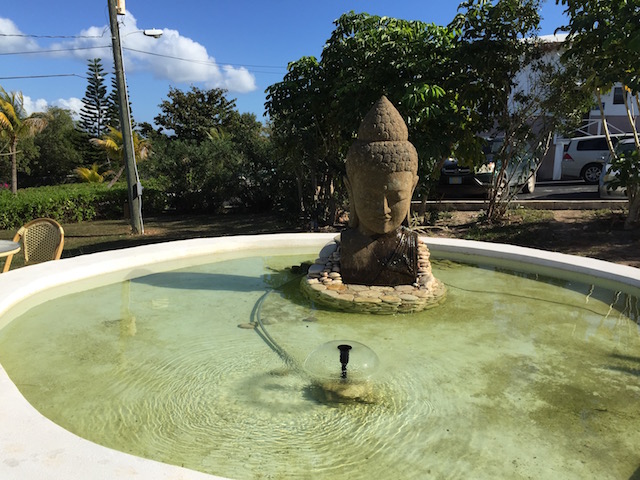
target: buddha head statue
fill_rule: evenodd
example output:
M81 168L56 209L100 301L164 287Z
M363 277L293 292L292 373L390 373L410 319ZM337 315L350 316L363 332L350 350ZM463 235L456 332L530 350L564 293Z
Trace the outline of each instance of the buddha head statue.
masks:
M414 146L409 142L407 126L397 110L384 95L373 106L364 118L358 132L358 137L348 152L346 160L346 176L345 181L350 199L350 226L369 236L388 234L396 230L402 225L408 225L412 196L418 181L417 171L418 165L418 156Z

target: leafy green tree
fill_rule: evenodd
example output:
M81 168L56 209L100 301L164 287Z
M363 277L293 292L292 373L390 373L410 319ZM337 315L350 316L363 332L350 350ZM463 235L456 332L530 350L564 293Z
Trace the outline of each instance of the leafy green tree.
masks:
M556 61L554 56L545 56L547 49L537 37L540 21L540 0L467 0L460 4L459 13L449 26L455 32L457 68L454 73L458 81L459 102L467 107L470 117L469 121L475 131L496 134L504 139L494 158L497 167L489 194L487 217L490 221L500 220L505 214L510 201L518 192L511 188L508 178L521 172L535 172L548 148L553 134L561 125L577 118L586 104L584 95L567 96L569 82L573 81L563 66Z
M193 86L187 93L171 87L168 97L160 106L162 113L154 119L160 127L156 130L147 123L140 124L139 131L154 144L154 153L141 169L142 177L160 179L172 199L174 207L183 210L218 211L222 205L256 209L269 209L277 202L279 182L274 164L270 138L261 122L252 114L240 114L235 107L235 99L227 99L225 90L215 89L204 91ZM168 129L173 135L166 135Z
M229 138L213 141L203 141L172 139L165 137L154 138L154 150L151 160L141 165L141 175L143 183L146 178L154 178L165 190L170 200L170 206L180 212L220 212L227 201L233 198L236 191L237 179L236 175L242 162L242 156Z
M34 136L34 142L39 150L38 155L29 162L30 175L38 179L38 183L54 184L63 182L67 176L71 174L77 166L81 165L83 160L81 153L77 148L77 141L81 134L76 129L70 111L56 107L51 107L47 109L48 122L45 128Z
M314 202L320 202L326 208L330 203L332 195L331 186L334 177L343 171L335 164L332 169L326 164L329 157L328 146L322 140L326 138L324 120L327 95L323 81L321 68L315 57L304 57L289 64L287 73L282 81L268 88L266 107L272 122L271 137L280 161L278 166L282 179L287 179L289 185L295 185L298 200L294 205L299 214L303 216L311 215L315 207Z
M148 124L141 124L140 129L153 144L153 155L141 166L140 171L143 182L152 178L165 188L173 207L181 211L199 211L216 212L221 210L223 205L241 208L250 208L254 211L272 208L280 199L280 181L271 148L271 140L264 127L253 114L240 114L234 110L230 115L226 126L210 127L203 140L183 140L175 136L169 137L155 130Z
M178 139L200 141L206 139L211 128L226 127L235 108L235 99L230 100L226 98L226 90L217 88L204 91L192 85L191 91L187 92L171 87L168 95L169 99L164 101L159 105L162 113L155 117L154 122L164 129L172 131Z
M637 163L640 156L640 142L636 120L630 112L629 103L634 101L640 111L640 65L638 61L640 57L640 9L637 1L603 0L555 0L566 7L565 12L569 18L569 24L562 29L569 32L566 50L563 57L574 65L576 80L580 82L584 91L597 96L605 133L609 141L609 147L617 167L622 173L618 181L626 188L629 200L629 210L624 228L632 228L640 224L640 177L637 173L640 169ZM634 134L637 151L635 155L630 154L622 158L617 157L610 140L610 136L600 97L602 92L609 91L615 82L621 82L624 86L625 103L631 129Z
M281 186L275 160L271 139L266 128L259 122L254 114L248 113L240 114L236 112L232 115L226 130L215 130L212 141L230 139L241 158L234 175L233 185L236 191L232 195L239 207L249 208L253 211L270 209L282 201Z
M320 62L314 57L304 57L290 64L283 81L268 87L266 107L273 124L274 138L289 171L295 171L301 213L307 215L320 207L321 215L331 222L335 210L331 204L341 198L337 193L341 186L344 157L364 116L375 101L384 94L394 103L408 123L409 137L419 151L422 188L425 195L438 162L456 148L468 147L468 141L477 143L476 138L467 134L465 118L469 115L456 101L457 94L449 80L452 68L453 37L447 28L416 21L409 21L349 12L335 21L336 27L324 48Z
M17 194L17 184L18 144L21 139L28 137L32 137L38 132L43 130L47 124L47 119L45 115L41 113L37 113L27 116L24 106L24 98L21 92L7 92L0 86L0 141L4 140L7 146L8 154L11 160L11 189L13 194Z

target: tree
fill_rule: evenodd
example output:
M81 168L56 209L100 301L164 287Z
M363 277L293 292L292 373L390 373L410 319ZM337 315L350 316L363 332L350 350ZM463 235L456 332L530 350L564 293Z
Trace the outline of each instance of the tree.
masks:
M627 190L629 201L629 210L624 228L635 228L640 222L640 178L638 162L640 158L640 143L637 124L630 111L629 104L633 99L640 110L640 67L638 60L640 53L640 12L637 1L599 0L555 0L566 6L565 13L569 18L569 23L561 29L569 32L567 40L568 47L564 53L563 58L574 65L574 72L584 92L597 96L605 133L608 140L615 167L624 172L619 181ZM600 98L601 93L610 90L615 82L623 82L625 102L631 130L634 134L637 152L618 159L611 142Z
M164 187L172 207L178 211L215 212L221 211L225 203L232 200L237 192L238 180L237 175L242 164L242 156L229 137L213 141L202 141L174 139L163 136L154 140L154 153L149 162L145 162L141 167L141 178L153 178Z
M106 100L107 104L106 116L107 120L107 125L116 129L116 130L120 130L120 115L119 98L116 78L114 74L111 81L111 90ZM136 128L136 122L131 114L131 120L132 128ZM131 113L132 107L129 101L129 110Z
M39 150L39 154L29 162L30 175L38 179L38 183L53 184L63 182L65 178L73 172L75 168L82 164L82 156L77 147L78 139L81 134L76 129L70 111L56 107L50 107L47 111L48 121L47 126L40 132L35 135L34 142Z
M155 123L165 129L173 131L177 138L183 140L193 140L200 141L205 140L212 127L226 127L235 108L235 99L230 100L226 98L227 90L216 88L204 91L192 85L191 91L187 92L171 87L168 95L169 99L164 101L159 105L162 113L155 117Z
M123 172L125 167L124 160L123 137L121 132L110 126L107 132L100 138L94 138L90 140L93 144L106 152L107 156L110 160L120 164L120 168L114 177L110 182L108 186L110 187L118 181ZM148 157L150 151L150 141L141 137L133 130L134 155L137 163L144 160Z
M80 120L77 125L78 131L82 133L75 139L76 147L81 154L85 163L102 163L106 160L102 152L91 143L91 138L98 138L105 133L110 124L109 111L109 104L105 82L106 73L103 68L101 59L95 58L88 61L87 84L85 95L82 100L83 104L80 114Z
M24 99L21 92L7 92L0 86L0 139L7 141L8 151L11 161L11 188L13 194L17 194L17 175L18 149L18 142L22 139L28 137L32 137L38 132L43 130L47 124L47 117L41 113L37 113L27 116L24 106Z
M90 168L84 167L78 167L74 170L76 174L81 181L89 183L102 183L106 176L115 173L111 170L108 170L101 173L99 170L99 165L95 162Z
M334 209L331 204L340 198L336 188L341 186L344 156L354 137L362 119L373 103L384 94L393 102L407 122L410 139L419 151L422 192L426 194L438 162L459 146L467 146L472 136L467 134L465 117L469 115L456 102L456 91L450 88L451 52L455 44L448 28L416 21L409 21L349 12L335 21L336 27L324 48L320 62L314 57L304 57L290 64L284 79L268 88L266 107L273 123L274 137L291 171L296 171L301 213L307 215L320 207L321 215L331 223Z
M494 221L503 218L510 201L518 192L510 188L508 177L523 171L535 172L542 158L548 149L553 132L563 124L575 118L585 104L584 96L567 96L567 71L551 56L545 56L547 48L537 37L540 20L540 0L468 0L460 4L460 12L449 25L455 33L457 46L455 55L458 63L455 75L462 83L458 85L460 95L459 100L471 113L470 123L478 133L485 132L502 137L503 141L494 156L496 168L487 209L487 220Z
M88 83L85 95L82 100L83 106L80 112L80 128L92 138L98 138L106 132L109 124L109 119L107 115L108 108L107 91L104 81L106 75L99 57L88 61L88 66L87 79Z
M226 130L219 129L212 131L211 141L230 139L236 150L240 155L239 161L233 174L235 178L233 184L235 191L231 195L238 207L249 208L253 211L268 210L281 201L282 195L271 139L266 128L259 122L254 114L248 113L239 114L235 112L231 117Z

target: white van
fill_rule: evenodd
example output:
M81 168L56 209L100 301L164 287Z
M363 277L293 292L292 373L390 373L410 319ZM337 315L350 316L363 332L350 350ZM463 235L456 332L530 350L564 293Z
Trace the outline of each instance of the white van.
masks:
M581 178L588 184L598 184L603 165L610 152L604 135L574 137L565 148L562 164L562 178ZM625 138L630 138L631 134L618 134L610 136L614 149L619 140Z

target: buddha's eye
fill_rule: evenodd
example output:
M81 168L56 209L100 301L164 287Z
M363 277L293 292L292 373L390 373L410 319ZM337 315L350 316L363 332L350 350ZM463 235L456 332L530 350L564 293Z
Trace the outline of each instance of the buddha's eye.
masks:
M387 191L387 202L390 204L394 204L402 201L406 199L407 195L407 193L403 190L390 190L392 191Z

